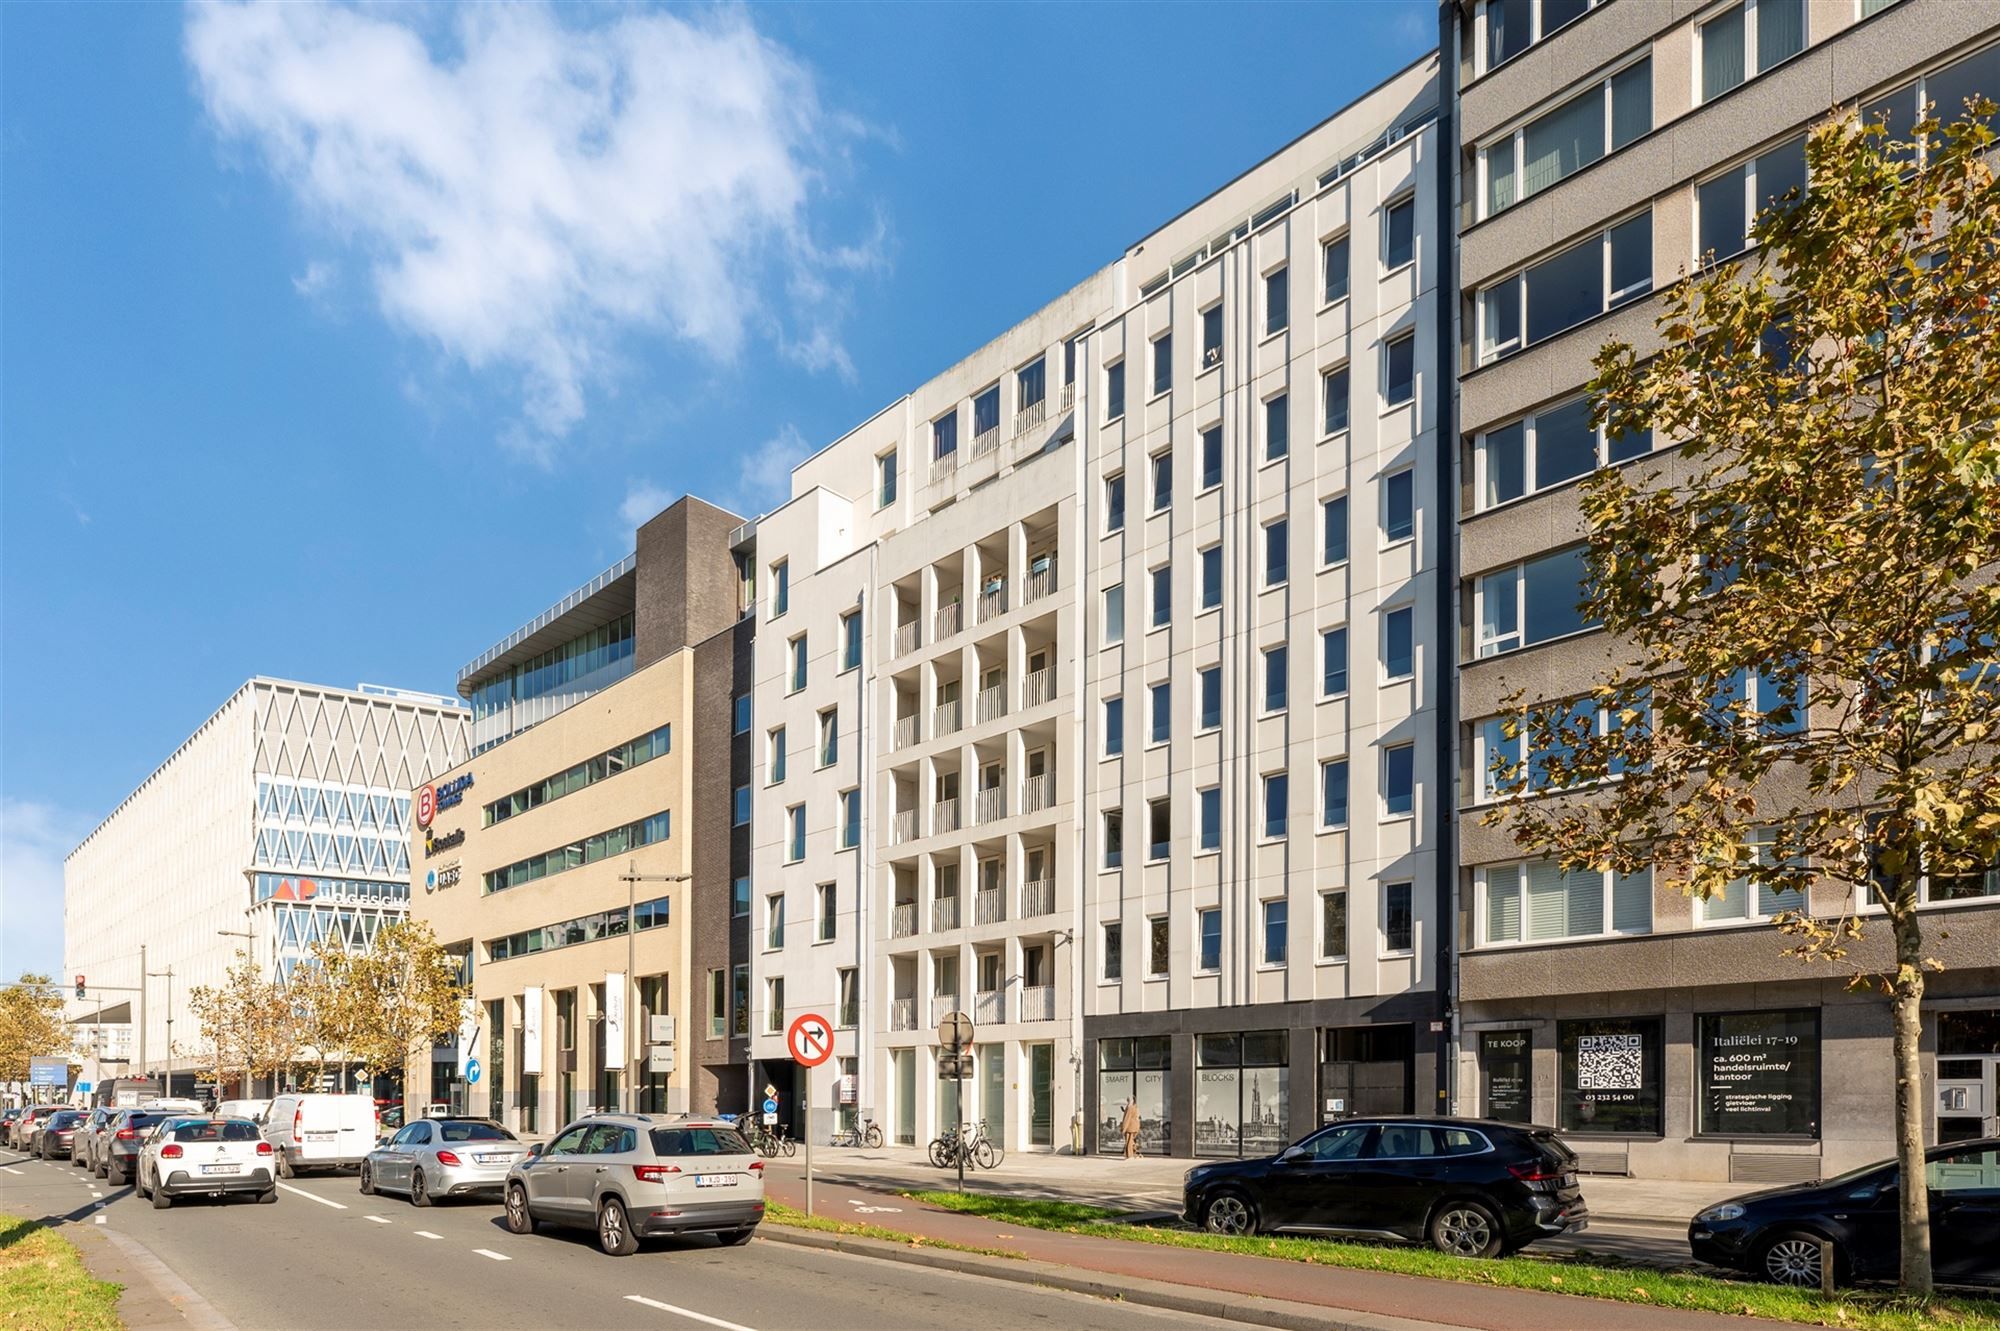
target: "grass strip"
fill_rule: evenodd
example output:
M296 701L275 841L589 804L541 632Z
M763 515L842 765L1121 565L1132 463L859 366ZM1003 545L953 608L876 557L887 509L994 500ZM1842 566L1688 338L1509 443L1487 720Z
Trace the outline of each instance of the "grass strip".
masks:
M115 1310L122 1286L89 1276L74 1245L39 1222L0 1213L0 1327L8 1331L116 1331L123 1326Z
M931 1248L1020 1260L1025 1260L1025 1254L1011 1250L967 1245L929 1238L871 1224L840 1220L822 1216L808 1216L804 1212L783 1204L766 1201L765 1221L788 1227L889 1242L902 1246Z
M1235 1237L1118 1222L1119 1212L1083 1204L978 1193L914 1190L902 1194L914 1201L1003 1223L1089 1236L1301 1262L1320 1266L1389 1272L1494 1287L1518 1289L1868 1331L2000 1331L2000 1301L1947 1296L1918 1301L1889 1291L1846 1290L1829 1300L1818 1293L1680 1271L1582 1261L1554 1255L1483 1260L1451 1257L1431 1249L1284 1237Z

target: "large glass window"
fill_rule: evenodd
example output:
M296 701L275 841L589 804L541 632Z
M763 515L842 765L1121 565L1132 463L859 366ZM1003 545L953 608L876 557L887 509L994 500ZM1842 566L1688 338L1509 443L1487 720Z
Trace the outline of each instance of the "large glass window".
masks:
M1700 1078L1697 1133L1732 1137L1761 1136L1818 1137L1820 1124L1820 1016L1818 1008L1700 1015L1698 1033L1698 1073Z
M1414 808L1414 746L1410 744L1388 746L1383 751L1383 795L1385 815L1391 817L1412 815Z
M1655 1017L1560 1021L1557 1036L1560 1079L1559 1129L1569 1133L1659 1135L1662 1131L1662 1020Z
M670 837L671 811L664 811L643 819L516 862L484 874L485 891L489 893L501 891L584 865L627 853L639 847L665 841Z
M634 616L626 615L512 667L504 675L475 689L471 701L475 721L508 710L513 703L548 695L603 687L631 670L635 640Z
M1323 432L1328 435L1348 430L1351 419L1351 399L1348 366L1343 365L1322 374L1323 413Z
M958 445L957 434L958 419L956 410L932 422L933 459L940 459L956 453Z
M1593 84L1562 104L1484 146L1480 155L1485 178L1484 215L1489 217L1558 182L1609 153L1650 131L1652 103L1649 59L1642 59Z
M1385 680L1393 681L1410 678L1413 673L1414 645L1414 613L1412 608L1405 606L1386 611L1383 617L1383 659Z
M666 925L669 921L670 901L662 897L634 904L630 917L624 907L595 913L497 938L487 940L488 959L492 962L625 935L632 926L641 931Z
M1412 262L1414 257L1415 231L1415 202L1413 197L1406 197L1389 205L1384 212L1383 268L1392 270Z
M1385 543L1408 539L1414 535L1415 504L1414 497L1414 474L1412 469L1404 468L1383 478L1383 539Z
M1387 405L1394 406L1408 403L1414 399L1415 351L1414 333L1410 333L1390 340L1384 344L1384 397Z
M1591 426L1589 400L1581 398L1549 407L1533 415L1490 430L1478 437L1475 450L1477 508L1486 509L1559 485L1607 464L1618 464L1651 452L1651 432L1628 432L1613 441L1604 428Z
M1483 944L1548 941L1613 934L1642 934L1652 931L1652 881L1649 869L1628 874L1589 869L1566 870L1552 860L1488 866L1476 874L1477 904L1483 924L1478 937Z
M1000 403L1000 388L997 383L980 392L973 400L973 436L976 441L996 431L999 425Z
M1267 838L1281 838L1287 834L1288 820L1288 799L1289 795L1288 774L1279 772L1265 775L1262 779L1264 812L1263 835Z
M1139 1150L1145 1154L1166 1155L1168 1148L1167 1082L1171 1059L1169 1039L1163 1036L1099 1040L1100 1064L1098 1110L1099 1125L1098 1150L1109 1153L1123 1150L1121 1127L1125 1104L1138 1104L1140 1120Z
M1221 954L1221 913L1219 909L1207 908L1196 911L1197 958L1196 969L1203 971L1219 970Z
M483 826L490 826L661 756L671 753L672 729L668 724L486 805L482 809Z
M1323 302L1329 304L1348 297L1350 285L1350 270L1347 235L1343 234L1323 242L1322 246Z
M1485 0L1482 32L1483 70L1491 70L1513 58L1585 13L1598 0Z
M1742 84L1751 73L1762 73L1803 50L1806 43L1806 0L1747 0L1700 25L1702 101L1706 102Z
M1582 608L1586 567L1584 546L1563 550L1482 576L1477 581L1477 656L1487 657L1574 633L1598 625Z
M1697 186L1697 261L1725 261L1749 248L1751 228L1759 214L1785 197L1792 189L1804 190L1807 175L1803 136L1778 146Z
M1326 828L1342 828L1349 824L1349 771L1347 758L1324 760L1321 765L1322 785L1322 826Z
M1649 293L1652 287L1652 216L1649 210L1482 290L1478 295L1481 362L1511 354Z
M1194 1150L1197 1156L1254 1156L1276 1154L1290 1138L1288 1111L1288 1033L1280 1030L1197 1036L1197 1057Z

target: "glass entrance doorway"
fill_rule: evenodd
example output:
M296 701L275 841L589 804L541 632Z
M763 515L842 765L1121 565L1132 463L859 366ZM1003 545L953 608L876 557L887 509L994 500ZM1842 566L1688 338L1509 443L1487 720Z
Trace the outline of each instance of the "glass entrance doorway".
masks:
M2000 1008L1995 1010L1939 1013L1937 1066L1936 1142L1944 1143L2000 1136Z

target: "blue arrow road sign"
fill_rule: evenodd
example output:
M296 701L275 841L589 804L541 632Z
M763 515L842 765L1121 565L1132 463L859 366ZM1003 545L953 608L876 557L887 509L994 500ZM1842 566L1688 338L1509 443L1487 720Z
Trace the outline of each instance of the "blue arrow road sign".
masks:
M478 1059L468 1059L466 1064L465 1079L468 1085L478 1083L481 1075L481 1067Z

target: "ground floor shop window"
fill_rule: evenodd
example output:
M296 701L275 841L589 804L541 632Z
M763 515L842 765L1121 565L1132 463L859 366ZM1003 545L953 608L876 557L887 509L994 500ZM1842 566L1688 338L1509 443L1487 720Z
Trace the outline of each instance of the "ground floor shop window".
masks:
M1137 1101L1141 1125L1139 1148L1142 1153L1167 1154L1168 1147L1167 1080L1170 1069L1170 1045L1166 1036L1100 1040L1099 1149L1106 1152L1123 1151L1121 1128L1125 1104Z
M1575 1133L1659 1135L1662 1131L1662 1022L1660 1018L1568 1020L1558 1024L1558 1048L1561 1084L1560 1129Z
M977 1049L980 1078L979 1104L981 1117L988 1135L998 1142L1006 1142L1006 1109L1005 1046L1000 1044L984 1044Z
M1053 1044L1038 1043L1026 1046L1029 1077L1029 1146L1047 1147L1053 1145L1053 1077L1054 1057Z
M1532 1040L1528 1030L1485 1031L1480 1037L1480 1055L1485 1117L1508 1122L1529 1123L1533 1120Z
M505 1028L505 1000L493 1000L486 1003L487 1015L486 1044L488 1051L487 1065L483 1070L483 1078L487 1092L489 1117L497 1122L504 1122L507 1035Z
M520 1106L520 1132L534 1133L539 1130L539 1074L524 1072L520 1078L519 1102Z
M1698 1023L1699 1133L1735 1137L1758 1136L1818 1137L1820 1120L1820 1015L1817 1009L1789 1010L1700 1015Z
M902 1049L893 1052L896 1098L895 1139L899 1144L912 1145L916 1140L916 1058L914 1050Z
M1204 1035L1197 1038L1194 1150L1197 1155L1252 1156L1276 1154L1289 1140L1288 1097L1289 1082L1288 1035L1284 1030L1233 1034Z
M1325 1029L1320 1070L1321 1121L1363 1114L1412 1113L1414 1106L1414 1030L1408 1024L1388 1023L1364 1026Z

